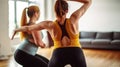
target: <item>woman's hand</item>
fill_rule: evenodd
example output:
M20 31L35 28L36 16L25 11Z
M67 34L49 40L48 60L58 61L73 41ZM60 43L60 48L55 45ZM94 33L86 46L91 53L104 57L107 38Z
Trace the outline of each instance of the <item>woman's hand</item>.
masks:
M13 40L16 33L17 33L16 30L14 30L11 38L9 39Z
M45 43L41 41L39 45L38 46L42 48L45 48Z

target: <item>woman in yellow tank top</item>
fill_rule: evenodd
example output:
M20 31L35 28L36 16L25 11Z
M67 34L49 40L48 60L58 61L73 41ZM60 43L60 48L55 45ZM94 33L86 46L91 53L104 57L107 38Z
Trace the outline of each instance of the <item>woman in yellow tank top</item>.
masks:
M79 35L78 24L79 20L89 7L91 3L91 0L56 0L55 7L56 20L54 21L43 21L35 25L29 26L25 26L15 30L14 35L13 33L13 38L16 32L24 31L28 31L41 30L46 29L50 34L53 40L54 44L54 49L53 54L48 65L48 67L63 67L68 64L72 66L73 67L86 67L86 63L83 52L81 46L79 42ZM83 5L74 12L71 14L70 18L66 18L66 16L68 12L68 4L67 2L69 1L73 1L83 3Z

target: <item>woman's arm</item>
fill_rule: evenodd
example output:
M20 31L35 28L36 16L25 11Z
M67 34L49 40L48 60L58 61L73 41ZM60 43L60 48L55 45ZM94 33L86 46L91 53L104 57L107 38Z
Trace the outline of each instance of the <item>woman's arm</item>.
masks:
M40 23L28 26L23 26L17 29L15 29L11 38L12 39L13 39L16 33L19 32L25 32L32 31L36 31L44 29L48 29L47 30L51 29L51 22L53 21L44 21L40 22Z
M40 23L28 26L23 26L17 29L14 30L17 32L25 32L32 31L36 31L44 29L48 29L50 26L50 22L52 21L44 21L40 22Z
M72 15L70 17L70 21L74 24L75 23L76 25L76 22L78 26L78 22L81 16L83 16L83 15L87 10L91 4L91 0L68 0L70 1L74 1L79 2L84 4L79 8L79 9L72 13Z
M42 40L41 33L42 32L37 31L33 31L32 34L34 41L34 42L36 45L41 47L42 48L46 47L45 46L45 45Z

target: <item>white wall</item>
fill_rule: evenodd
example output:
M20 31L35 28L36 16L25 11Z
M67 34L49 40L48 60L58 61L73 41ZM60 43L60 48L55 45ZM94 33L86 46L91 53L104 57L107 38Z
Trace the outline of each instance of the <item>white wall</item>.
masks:
M1 8L0 13L0 59L7 55L10 55L11 53L11 46L10 48L11 44L10 46L10 40L8 34L8 22L9 24L8 19L8 0L0 0L0 10Z
M120 31L120 0L92 0L92 4L86 13L82 17L79 22L79 24L80 28L79 26L80 31ZM71 11L70 13L71 15L72 11L73 11L81 5L81 3L79 6L79 3L75 3L73 6L73 3L70 3L70 7L69 5Z

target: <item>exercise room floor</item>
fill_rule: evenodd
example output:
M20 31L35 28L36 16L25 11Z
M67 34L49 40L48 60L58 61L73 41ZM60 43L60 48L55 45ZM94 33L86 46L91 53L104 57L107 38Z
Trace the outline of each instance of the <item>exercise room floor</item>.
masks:
M90 49L83 49L86 59L87 65L87 67L120 67L120 50L104 50ZM13 57L12 56L9 60L1 61L0 62L0 67L22 67L14 61ZM38 52L38 54L40 54L48 58L49 59L51 55L52 51L52 48L48 49L48 48L44 49L40 49ZM69 67L71 66L67 66L65 67Z

